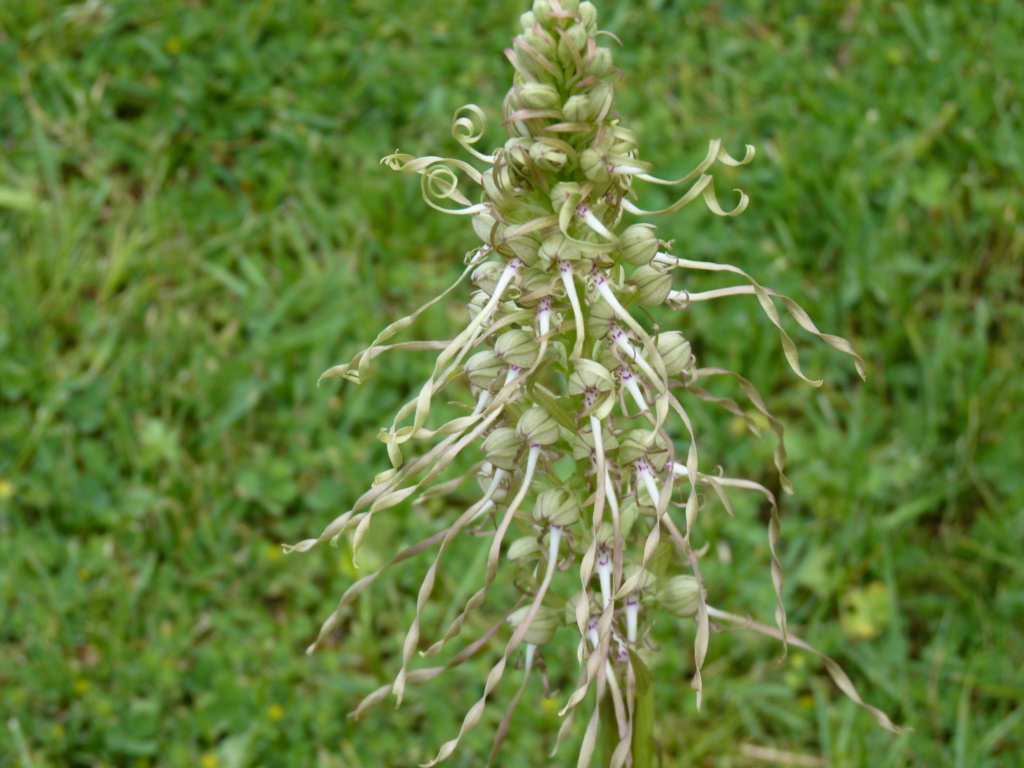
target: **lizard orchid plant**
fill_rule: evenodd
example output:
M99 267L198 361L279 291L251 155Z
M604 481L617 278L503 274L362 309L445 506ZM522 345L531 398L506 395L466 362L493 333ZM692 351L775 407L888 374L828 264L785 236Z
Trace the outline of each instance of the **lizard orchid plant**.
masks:
M676 181L657 178L641 155L637 137L615 113L612 54L590 1L536 0L506 55L516 72L502 108L508 140L488 155L475 148L487 127L483 111L473 104L456 111L451 132L474 161L394 153L381 161L393 170L420 177L424 200L434 209L470 219L479 242L468 254L461 281L385 330L355 358L322 374L364 382L372 359L388 350L439 350L431 376L380 435L392 464L356 502L316 537L287 548L301 552L349 533L355 559L376 516L411 500L450 493L472 476L480 483L480 498L428 538L397 553L386 565L349 586L310 651L336 629L344 609L393 564L432 550L396 678L358 704L354 716L392 695L400 702L409 684L426 682L489 648L497 636L509 635L458 735L442 745L431 766L452 754L514 663L522 666L521 682L494 737L493 762L533 669L562 662L572 666L578 682L563 702L557 744L571 731L574 713L588 710L577 765L590 766L601 731L606 766L652 766L653 696L648 629L659 614L694 622L694 689L700 706L703 664L714 627L747 627L818 654L787 630L782 594L783 571L776 552L780 530L776 497L762 484L709 471L688 408L721 405L758 433L757 412L775 435L774 463L785 491L783 428L747 379L723 368L699 366L684 335L652 324L643 309L664 304L682 312L695 303L752 294L781 335L784 354L796 375L816 386L801 370L795 345L783 327L777 301L803 329L851 358L862 377L865 364L845 339L822 333L796 302L762 285L735 265L675 256L653 226L624 220L674 212L699 199L717 216L739 215L749 204L745 193L728 209L716 197L713 168L743 166L754 159L753 146L734 158L716 139L693 171ZM770 575L777 596L772 627L718 608L708 601L716 589L701 577L701 550L692 543L705 500L717 498L731 515L728 492L758 492L769 510ZM486 571L481 585L434 644L423 643L421 622L445 552L457 536L486 533ZM448 297L468 275L473 283L466 326L452 340L387 343L430 306ZM434 657L455 640L498 577L511 579L521 595L488 630L437 667L413 668L415 656ZM734 287L693 293L677 286L674 275L695 271L728 272L743 281ZM464 415L433 427L431 404L452 387L471 394ZM635 201L642 185L679 185L686 190L666 209L645 211ZM865 704L838 665L822 657L837 685L886 729L900 731L883 712ZM721 376L732 380L750 404L747 411L733 400L710 395L701 384ZM473 462L469 471L450 478L460 454ZM430 447L407 457L423 441Z

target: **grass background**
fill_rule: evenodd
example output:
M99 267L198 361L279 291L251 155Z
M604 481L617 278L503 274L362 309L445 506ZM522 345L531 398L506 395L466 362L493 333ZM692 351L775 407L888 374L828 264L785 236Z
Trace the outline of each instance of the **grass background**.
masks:
M418 185L377 165L394 147L413 154L457 152L448 132L451 111L472 100L495 116L510 73L502 54L524 2L450 3L97 0L74 4L28 0L0 5L0 729L0 766L409 766L430 757L480 691L484 666L464 668L353 725L343 714L392 673L423 565L405 567L369 593L346 622L344 638L313 658L302 652L355 572L345 547L283 558L278 545L307 537L349 504L387 460L375 434L428 368L424 356L383 360L372 386L315 386L318 373L368 344L376 331L449 283L474 239L467 223L436 215L421 202ZM845 665L864 695L916 732L894 739L838 694L814 659L738 632L713 637L701 714L689 693L691 625L659 626L658 731L673 765L1013 766L1024 751L1024 506L1020 360L1024 274L1022 96L1024 6L1015 1L640 2L600 5L602 25L623 39L618 108L663 176L682 175L718 136L734 151L755 143L759 159L719 183L746 188L753 200L744 216L724 222L695 206L657 223L682 256L730 261L804 304L823 330L850 337L871 366L864 385L841 356L801 338L806 368L828 382L814 391L788 372L775 333L751 299L698 307L678 319L704 363L728 366L751 378L786 424L796 496L785 500L782 549L791 626ZM752 507L733 521L705 515L716 604L771 620L764 530ZM558 708L548 701L519 712L501 766L573 765L572 745L548 761ZM710 412L699 416L704 456L770 483L770 445L737 439L735 424ZM382 521L363 553L366 569L453 511L439 503ZM480 765L501 709L494 706L450 765ZM466 566L446 572L436 594L465 594L479 575L468 548ZM417 335L444 339L463 317L457 305L423 320ZM749 744L803 756L757 761ZM653 188L641 200L653 206L669 199Z

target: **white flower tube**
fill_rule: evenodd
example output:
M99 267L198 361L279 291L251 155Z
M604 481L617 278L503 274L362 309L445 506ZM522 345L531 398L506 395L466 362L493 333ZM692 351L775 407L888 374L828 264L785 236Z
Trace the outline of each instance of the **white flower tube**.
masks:
M581 206L577 210L577 212L590 228L595 232L610 240L615 240L615 237L596 216L587 207Z
M585 327L582 309L576 289L571 264L563 259L559 264L560 276L572 308L576 327L576 342L573 349L572 358L578 358L582 352L585 333Z
M625 603L625 613L627 625L627 640L632 644L636 642L638 626L639 612L639 597L634 593L627 597Z
M636 470L637 477L644 486L651 498L653 505L657 507L660 496L660 491L658 487L657 481L650 466L645 458L639 458L634 463Z
M650 409L642 393L636 380L631 371L626 367L621 367L618 371L621 382L630 393L641 412L649 411Z
M631 362L635 363L652 382L658 382L659 378L653 369L631 344L625 333L614 321L611 325L610 335L614 344L620 349L626 353L627 357Z

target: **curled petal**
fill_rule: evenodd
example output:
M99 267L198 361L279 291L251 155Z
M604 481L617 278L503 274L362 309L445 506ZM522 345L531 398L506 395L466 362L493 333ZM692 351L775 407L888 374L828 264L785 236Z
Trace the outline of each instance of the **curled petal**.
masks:
M467 104L460 108L454 113L452 127L452 135L460 145L478 159L492 164L495 158L491 155L485 155L476 150L472 145L476 144L483 136L486 130L487 124L485 113L476 104Z
M642 210L628 201L622 201L622 208L635 215L646 216L666 214L677 211L694 201L699 196L703 195L705 203L712 212L721 216L737 216L745 210L749 202L748 196L741 190L736 190L740 195L740 200L734 209L727 211L721 207L714 192L713 177L708 174L702 174L686 194L670 206L657 210Z
M710 141L708 152L704 160L700 163L688 174L680 179L672 180L664 180L646 174L638 175L637 178L652 183L663 185L677 185L689 182L703 173L717 161L729 167L737 167L750 163L755 157L755 148L751 145L745 145L745 156L738 161L722 148L722 143L720 139Z

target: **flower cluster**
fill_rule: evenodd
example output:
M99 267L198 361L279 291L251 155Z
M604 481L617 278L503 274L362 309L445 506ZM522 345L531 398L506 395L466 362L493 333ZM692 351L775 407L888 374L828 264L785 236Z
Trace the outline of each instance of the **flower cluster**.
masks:
M584 701L594 700L582 743L579 764L588 765L602 717L597 702L611 698L604 725L618 732L611 765L639 764L635 750L650 742L650 724L638 702L650 692L648 628L658 612L696 622L693 685L700 703L701 671L713 622L742 623L803 647L807 644L788 634L781 597L782 569L775 552L779 529L776 501L770 490L753 481L705 471L687 408L706 401L721 404L757 429L756 421L733 400L711 397L699 384L710 377L731 377L776 435L775 462L785 491L783 429L745 378L720 368L699 366L684 335L643 324L636 309L665 304L682 311L692 303L752 293L780 332L787 360L802 379L794 345L783 328L775 301L779 300L801 327L853 358L860 373L864 364L845 340L821 333L799 306L727 264L678 258L648 223L623 224L623 216L672 212L701 197L713 213L729 217L745 210L745 193L730 211L719 206L710 169L717 163L741 167L755 157L750 145L738 160L713 141L704 160L685 178L668 181L651 176L651 165L640 157L638 138L614 113L613 58L590 1L536 0L506 55L516 72L502 109L509 140L488 155L474 148L485 132L484 112L472 104L456 112L452 134L485 169L461 160L393 154L383 160L393 170L420 175L425 201L437 210L470 217L480 244L466 256L474 290L469 299L467 325L452 341L385 343L450 290L381 333L368 350L323 375L365 381L371 359L389 349L439 349L433 373L382 436L393 466L319 536L289 548L302 550L350 532L357 553L376 514L419 496L450 492L472 474L480 484L481 497L443 530L396 555L388 565L437 548L421 588L396 681L368 697L356 713L392 694L400 701L408 684L429 679L475 655L507 623L511 635L457 736L443 745L431 765L452 753L521 649L525 679L548 649L575 647L579 681L563 705L563 736ZM727 489L758 491L770 509L771 576L776 592L775 629L711 607L692 535L705 495L728 505ZM420 616L431 595L442 554L457 536L483 529L490 531L485 579L441 637L422 654L431 657L457 636L504 566L522 595L501 620L443 666L411 670L410 663L421 646ZM743 278L743 285L696 294L675 287L673 272L726 271ZM435 428L428 424L434 399L451 385L464 385L472 395L466 414ZM687 185L676 203L660 211L644 211L635 204L637 183ZM319 642L336 626L340 614L387 566L351 585L321 631ZM467 476L441 479L464 451L477 458ZM407 461L403 452L413 440L434 440L431 449ZM846 676L826 660L839 685L859 702ZM495 751L504 737L519 689L496 737ZM670 420L682 425L680 441L666 428ZM881 712L867 708L885 727L895 728Z

